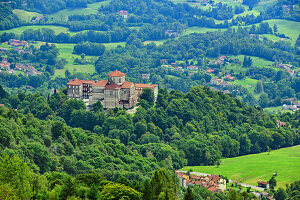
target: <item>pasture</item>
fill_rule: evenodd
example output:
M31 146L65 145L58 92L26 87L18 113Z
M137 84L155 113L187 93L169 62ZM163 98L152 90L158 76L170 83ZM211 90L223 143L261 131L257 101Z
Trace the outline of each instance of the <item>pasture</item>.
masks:
M215 166L188 166L181 169L186 171L190 169L195 172L201 172L211 174L215 174L222 175L226 176L231 179L240 179L241 182L247 183L253 185L257 185L257 181L267 181L271 178L273 173L277 172L278 175L276 177L278 187L285 187L285 183L286 184L293 182L300 179L300 145L297 146L289 147L276 150L272 150L269 155L267 152L258 154L254 154L232 158L228 158L222 159L221 165L219 167Z

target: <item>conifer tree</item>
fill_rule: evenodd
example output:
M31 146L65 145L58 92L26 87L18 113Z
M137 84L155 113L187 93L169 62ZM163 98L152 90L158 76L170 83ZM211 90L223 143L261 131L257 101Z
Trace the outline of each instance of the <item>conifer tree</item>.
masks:
M191 188L189 187L188 187L186 192L184 196L184 200L194 200L194 196Z

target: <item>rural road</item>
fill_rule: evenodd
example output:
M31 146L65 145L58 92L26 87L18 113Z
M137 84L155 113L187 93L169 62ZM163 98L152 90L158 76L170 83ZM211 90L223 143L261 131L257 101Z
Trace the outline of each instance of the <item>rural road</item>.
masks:
M259 187L251 185L244 183L239 183L239 185L241 185L243 187L250 187L255 190L262 191L264 191L264 188ZM192 174L200 176L207 176L211 174L209 174L198 172L191 172ZM179 171L177 172L182 172L186 173L188 171ZM229 182L232 183L233 181L229 179Z

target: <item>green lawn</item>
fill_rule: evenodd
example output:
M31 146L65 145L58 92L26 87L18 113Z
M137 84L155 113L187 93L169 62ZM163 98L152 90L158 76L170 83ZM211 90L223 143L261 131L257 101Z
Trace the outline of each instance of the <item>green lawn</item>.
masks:
M270 155L266 153L255 154L231 158L222 159L221 165L219 167L213 166L187 166L180 170L187 170L191 169L196 172L200 172L212 174L219 174L227 176L228 178L237 177L241 177L243 182L254 185L257 185L257 181L268 181L271 177L274 172L278 173L276 178L278 187L285 187L285 184L293 182L300 179L300 145L291 147L271 151Z
M43 15L42 14L35 12L31 12L19 9L14 9L13 12L15 14L22 20L26 22L32 21L30 20L34 17L38 17Z

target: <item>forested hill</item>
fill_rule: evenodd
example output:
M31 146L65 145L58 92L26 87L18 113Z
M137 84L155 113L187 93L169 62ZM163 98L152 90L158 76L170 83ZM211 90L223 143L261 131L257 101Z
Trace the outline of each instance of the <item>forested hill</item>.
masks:
M33 169L42 173L49 171L63 171L73 174L94 170L101 171L112 179L120 173L131 179L140 179L155 169L162 167L178 169L186 165L213 165L222 157L231 157L266 151L270 148L275 149L300 144L300 139L297 118L290 117L286 127L276 128L277 117L264 114L262 110L254 107L250 107L230 95L212 91L208 88L199 86L191 89L187 94L177 91L168 92L164 89L160 89L156 103L153 107L153 96L149 92L141 102L141 106L135 115L128 114L123 110L116 109L104 111L100 103L94 104L92 111L87 111L82 100L67 99L65 93L57 92L46 99L41 94L27 95L23 94L8 96L3 91L1 102L7 105L0 108L1 120L0 154L19 155L27 160ZM43 120L38 120L35 116Z

